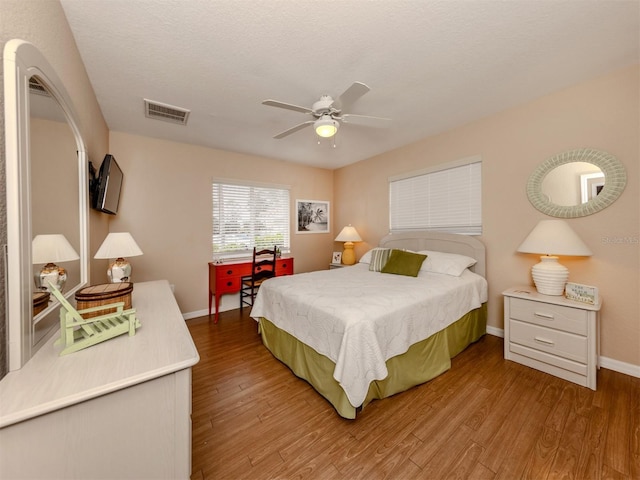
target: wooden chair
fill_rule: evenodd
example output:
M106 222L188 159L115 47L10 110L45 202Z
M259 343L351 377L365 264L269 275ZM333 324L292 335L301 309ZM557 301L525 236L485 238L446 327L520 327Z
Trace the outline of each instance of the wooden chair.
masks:
M251 275L242 277L241 281L240 300L240 308L242 309L244 305L252 306L259 287L265 280L276 276L276 254L277 248L275 245L273 250L265 249L257 252L254 246L253 253L253 257Z
M114 337L127 333L131 336L135 335L135 330L141 326L135 314L135 309L124 310L124 302L119 302L78 310L73 307L57 288L49 283L51 292L61 304L60 315L60 337L54 344L63 346L60 356L75 352ZM106 310L113 310L115 307L115 312L105 314L86 319L81 315Z

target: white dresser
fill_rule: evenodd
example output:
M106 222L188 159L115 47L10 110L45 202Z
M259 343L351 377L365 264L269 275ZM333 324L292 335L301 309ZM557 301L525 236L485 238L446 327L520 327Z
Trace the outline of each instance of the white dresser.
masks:
M601 305L601 299L596 306L569 300L562 296L549 296L538 293L534 287L525 286L511 288L503 292L504 298L504 354L505 358L595 390L599 350L599 312Z
M191 367L199 361L199 356L168 283L164 281L135 283L132 298L141 326L134 336L123 335L75 353L60 357L53 338L21 369L10 373L0 381L0 478L130 479L151 478L189 479L191 466Z

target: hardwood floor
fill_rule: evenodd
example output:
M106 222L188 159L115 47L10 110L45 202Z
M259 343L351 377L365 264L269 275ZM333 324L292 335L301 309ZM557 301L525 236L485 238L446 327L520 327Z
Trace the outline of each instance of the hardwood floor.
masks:
M238 310L222 313L216 326L205 317L187 322L202 360L193 369L193 428L192 479L383 479L558 479L640 479L640 379L603 369L598 372L598 391L593 391L503 359L503 339L488 335L455 358L451 370L430 382L366 407L355 421L340 418L330 405L304 381L297 378L262 345L255 323L248 315L250 308L245 308L243 317Z

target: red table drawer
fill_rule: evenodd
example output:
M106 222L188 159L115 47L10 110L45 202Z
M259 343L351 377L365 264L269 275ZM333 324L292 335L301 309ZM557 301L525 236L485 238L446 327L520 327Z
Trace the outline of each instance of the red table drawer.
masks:
M223 277L217 278L216 283L215 290L216 294L233 293L238 292L240 289L241 278L243 277L237 276L232 277L230 276Z
M276 276L289 275L293 275L293 258L288 258L282 259L282 258L277 260L276 265Z
M251 263L247 264L231 264L227 265L221 264L215 265L215 276L217 281L231 277L240 277L246 275L250 275L251 271Z

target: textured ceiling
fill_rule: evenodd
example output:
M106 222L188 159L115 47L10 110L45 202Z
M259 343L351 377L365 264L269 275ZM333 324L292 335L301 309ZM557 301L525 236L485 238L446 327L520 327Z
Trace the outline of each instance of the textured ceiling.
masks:
M636 0L473 0L328 0L61 0L109 129L330 168L340 167L427 137L639 61L640 2ZM318 139L309 127L277 141L273 136L310 118L306 114L262 105L264 98L310 107L323 93L336 97L355 81L366 83L372 90L354 103L349 113L388 117L394 121L384 129L343 124L334 141ZM144 98L192 110L187 127L144 118Z

